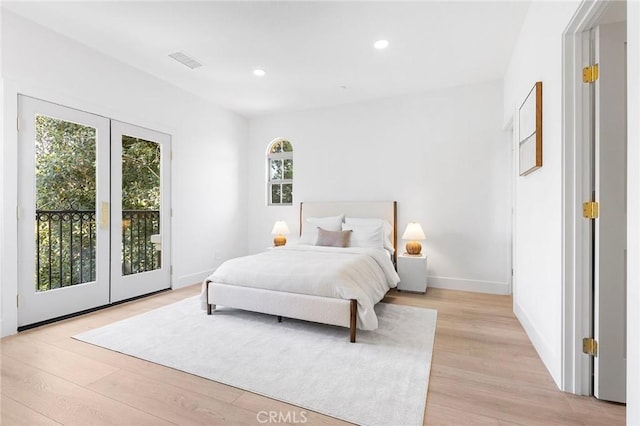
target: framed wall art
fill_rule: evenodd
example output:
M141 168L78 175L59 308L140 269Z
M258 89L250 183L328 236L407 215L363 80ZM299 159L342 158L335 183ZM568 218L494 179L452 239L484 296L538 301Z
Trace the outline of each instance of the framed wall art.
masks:
M524 176L542 167L542 83L537 81L518 110L518 116L519 130L518 134L519 144L519 175Z

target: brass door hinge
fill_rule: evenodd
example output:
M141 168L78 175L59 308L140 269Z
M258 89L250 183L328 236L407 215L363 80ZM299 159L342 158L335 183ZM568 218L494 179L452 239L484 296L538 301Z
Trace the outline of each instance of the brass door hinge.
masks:
M583 205L583 217L589 219L594 219L598 218L599 211L599 207L598 202L594 201L590 201L588 202L584 202Z
M598 353L597 354L598 348L597 341L596 341L592 338L583 338L583 353L587 354L591 356L597 357Z
M598 78L599 74L599 69L598 64L594 64L583 68L583 82L586 83L591 83L595 82Z

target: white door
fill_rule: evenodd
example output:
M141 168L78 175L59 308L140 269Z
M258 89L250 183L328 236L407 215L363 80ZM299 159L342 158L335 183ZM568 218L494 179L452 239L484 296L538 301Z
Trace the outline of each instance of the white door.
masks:
M18 219L19 245L18 326L22 327L165 289L170 288L170 136L25 96L19 96L19 196Z
M594 394L597 398L610 401L625 402L626 398L626 112L626 23L599 25L595 30L595 58L599 66L599 77L595 84L595 198L599 204L599 216L594 225L594 337L598 344L597 355L594 359Z
M162 133L120 122L111 121L111 160L112 174L111 197L112 226L111 257L111 301L115 302L169 288L170 282L170 136Z
M22 326L81 311L109 303L109 167L109 119L24 96L19 96L19 185L18 189L19 277L18 325Z

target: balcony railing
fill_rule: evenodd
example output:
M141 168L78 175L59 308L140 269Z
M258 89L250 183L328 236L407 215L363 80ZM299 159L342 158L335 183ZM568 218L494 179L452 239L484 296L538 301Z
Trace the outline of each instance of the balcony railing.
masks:
M36 286L39 292L94 281L96 276L95 254L96 250L96 220L95 211L73 210L36 210ZM124 210L122 214L122 245L121 254L123 275L135 274L160 268L161 253L151 241L151 236L160 234L160 218L159 211L138 210Z
M123 275L127 275L154 270L161 267L161 254L151 239L152 235L160 234L160 216L159 211L139 210L123 210L122 215L122 271Z

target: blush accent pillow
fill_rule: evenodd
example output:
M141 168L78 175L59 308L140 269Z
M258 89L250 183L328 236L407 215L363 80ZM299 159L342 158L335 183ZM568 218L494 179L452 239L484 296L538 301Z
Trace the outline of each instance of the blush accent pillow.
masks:
M350 239L352 232L351 230L339 231L329 231L322 228L318 227L318 235L316 245L318 246L341 247L348 247L349 245Z

